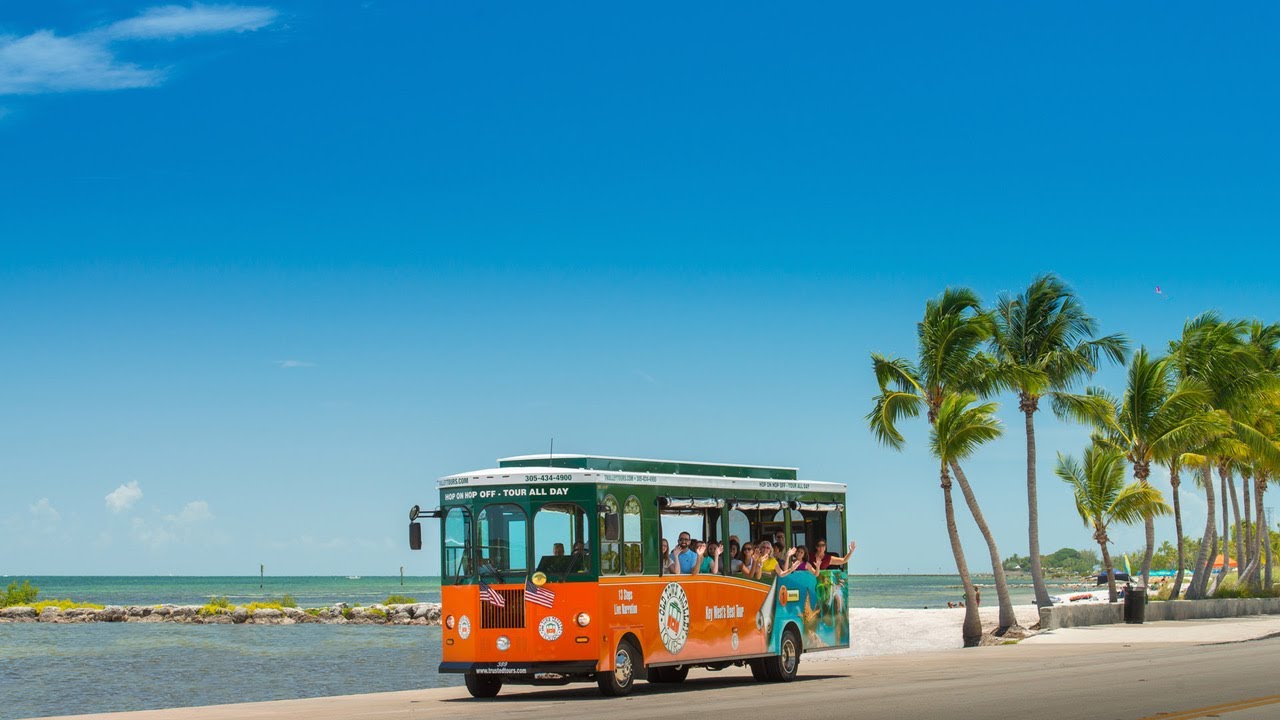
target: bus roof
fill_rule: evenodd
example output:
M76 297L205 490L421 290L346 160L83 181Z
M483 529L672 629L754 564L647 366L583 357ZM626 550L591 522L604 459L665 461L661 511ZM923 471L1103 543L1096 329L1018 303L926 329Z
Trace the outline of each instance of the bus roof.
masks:
M619 457L576 454L541 454L509 457L498 459L499 468L530 467L568 468L573 469L702 476L711 477L771 479L778 480L797 480L798 470L793 467L767 466Z
M439 488L540 483L609 484L711 488L726 490L761 490L845 494L847 490L843 483L798 480L795 469L673 461L558 454L552 457L545 455L511 457L499 460L499 467L461 473L441 478L438 482ZM742 470L781 471L782 478L770 472L747 473Z

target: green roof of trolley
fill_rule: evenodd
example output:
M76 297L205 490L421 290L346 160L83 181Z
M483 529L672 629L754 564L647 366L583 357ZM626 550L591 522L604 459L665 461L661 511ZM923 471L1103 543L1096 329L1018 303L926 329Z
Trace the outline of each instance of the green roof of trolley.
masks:
M634 458L573 454L541 454L502 458L498 460L499 468L536 467L541 468L554 468L693 476L785 480L797 480L798 468Z

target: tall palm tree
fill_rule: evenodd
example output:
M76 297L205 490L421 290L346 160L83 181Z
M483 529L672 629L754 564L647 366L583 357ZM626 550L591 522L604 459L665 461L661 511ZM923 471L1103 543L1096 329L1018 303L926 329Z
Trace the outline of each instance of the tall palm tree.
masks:
M1100 357L1122 364L1127 353L1127 340L1121 335L1097 336L1097 321L1085 312L1078 298L1065 282L1051 273L1036 277L1027 289L1018 296L1001 296L995 311L996 332L991 344L1000 376L1018 394L1019 408L1024 415L1026 439L1026 471L1029 551L1032 579L1037 606L1044 607L1051 604L1042 569L1039 543L1035 429L1034 420L1041 398L1049 397L1058 416L1080 417L1074 411L1086 398L1069 392L1075 385L1095 373Z
M1168 358L1152 358L1144 346L1136 352L1129 363L1124 393L1118 401L1103 391L1090 391L1106 399L1115 409L1114 416L1101 418L1101 440L1118 450L1132 464L1135 481L1148 485L1152 462L1175 457L1187 450L1197 448L1209 437L1223 428L1222 417L1207 410L1208 392L1201 384L1191 379L1175 382L1173 363ZM1154 546L1154 517L1145 518L1146 544L1141 572L1144 585L1148 583Z
M993 325L990 315L982 310L978 297L967 288L948 288L937 298L928 301L922 321L917 324L918 358L916 362L872 353L872 361L879 388L872 411L865 417L871 431L882 444L900 450L906 443L898 427L900 420L924 414L931 428L936 425L944 399L955 393L982 393L990 389L992 362L979 351L991 337ZM940 472L948 530L954 557L965 589L966 614L963 632L965 646L971 646L980 643L981 627L972 584L954 518L950 470L940 459ZM997 594L1007 598L1007 585L997 582ZM992 570L1000 566L998 556Z
M971 456L978 447L999 437L1004 430L995 416L997 405L991 402L975 405L977 398L973 393L948 394L943 400L931 433L931 448L942 464L953 472L979 529L986 539L992 536L977 500L959 462ZM1008 588L1000 555L994 540L988 540L988 545L999 602L1000 615L998 635L1018 623L1007 592L1000 593L1001 587Z
M1085 450L1083 466L1072 457L1059 454L1056 473L1062 480L1072 486L1076 508L1086 527L1093 529L1093 538L1099 544L1108 581L1109 600L1114 603L1117 599L1114 568L1107 545L1109 541L1107 530L1113 524L1132 524L1149 517L1168 514L1170 510L1157 489L1140 480L1124 485L1125 459L1123 452L1111 446L1095 443Z
M1241 444L1261 462L1280 464L1280 450L1264 432L1249 423L1249 419L1260 399L1274 398L1280 378L1265 365L1259 352L1246 341L1250 330L1249 324L1242 321L1225 321L1216 313L1208 312L1185 323L1180 339L1170 343L1171 358L1182 378L1197 380L1208 393L1208 407L1218 411L1228 422L1229 433L1205 448L1206 463L1200 469L1208 507L1205 533L1194 569L1195 575L1186 595L1189 599L1204 597L1211 592L1209 586L1213 557L1210 552L1216 546L1218 537L1214 525L1214 504L1211 468L1217 468L1225 490L1230 470L1229 459ZM1225 544L1231 540L1228 521L1224 519L1222 538ZM1224 507L1230 497L1222 497Z

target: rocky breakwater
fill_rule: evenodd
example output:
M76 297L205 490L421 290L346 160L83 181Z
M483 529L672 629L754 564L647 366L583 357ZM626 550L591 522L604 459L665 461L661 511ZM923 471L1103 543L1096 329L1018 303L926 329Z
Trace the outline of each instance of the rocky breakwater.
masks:
M40 609L24 606L0 608L0 623L29 622L56 623L122 622L201 624L235 624L280 625L309 623L321 624L392 625L436 625L440 623L441 605L433 603L394 604L390 605L376 604L366 607L339 603L325 608L261 607L219 607L188 605L107 606L102 608L71 608L45 607Z

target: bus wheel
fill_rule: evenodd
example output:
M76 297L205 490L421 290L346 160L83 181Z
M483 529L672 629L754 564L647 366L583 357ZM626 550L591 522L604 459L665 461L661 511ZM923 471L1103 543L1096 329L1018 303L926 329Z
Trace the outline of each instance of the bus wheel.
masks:
M614 663L615 669L611 671L597 673L597 683L603 695L617 697L628 695L632 689L637 672L643 667L643 662L639 651L630 640L624 639L619 644L615 653Z
M752 674L753 678L758 681L768 681L770 677L765 666L766 660L761 658L757 658L748 661Z
M789 627L784 633L780 645L780 651L778 655L764 659L764 667L769 680L777 682L789 682L795 679L798 673L798 667L802 648L799 636L795 629Z
M481 676L474 673L465 673L465 684L470 694L476 698L490 698L496 696L500 691L502 684L502 679L498 677Z
M689 670L689 666L668 666L664 667L653 668L649 670L649 682L662 683L682 683L687 677Z

